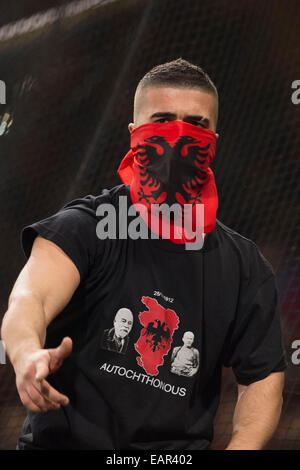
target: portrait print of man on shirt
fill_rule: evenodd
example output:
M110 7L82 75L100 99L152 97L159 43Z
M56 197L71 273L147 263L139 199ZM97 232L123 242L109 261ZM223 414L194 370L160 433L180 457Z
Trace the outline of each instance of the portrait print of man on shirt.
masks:
M122 308L117 311L114 320L114 328L104 330L104 333L102 339L102 348L105 349L123 354L127 353L126 352L129 340L129 334L132 328L133 322L133 316L131 311L127 308Z
M196 374L199 368L199 351L195 348L191 347L194 341L194 334L189 331L184 333L182 340L183 340L183 346L175 347L173 350L171 360L171 372L178 375L182 375L190 377Z

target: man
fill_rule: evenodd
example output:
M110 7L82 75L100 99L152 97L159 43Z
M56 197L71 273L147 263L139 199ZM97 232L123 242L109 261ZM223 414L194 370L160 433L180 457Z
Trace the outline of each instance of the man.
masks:
M171 360L171 372L178 375L183 375L189 377L195 375L198 370L199 366L199 351L195 348L191 347L194 341L194 334L188 331L184 333L182 340L184 342L183 346L175 347L173 350Z
M286 363L282 345L277 292L272 268L252 241L240 235L216 219L217 195L213 174L209 166L214 157L217 137L218 95L214 85L203 69L181 59L153 67L139 82L134 100L134 122L129 124L132 148L120 165L119 174L125 183L100 194L71 201L57 213L24 229L22 233L22 244L28 260L13 288L1 331L8 355L14 367L19 395L29 412L17 448L121 449L208 449L213 437L213 420L219 403L222 366L232 367L237 380L238 398L233 419L233 435L226 449L262 449L276 430L282 406L282 392ZM121 195L135 208L154 238L101 236L101 209L113 206L117 216L122 216L125 210L119 209ZM98 334L112 323L111 313L126 304L135 315L131 334L133 347L129 347L125 356L103 350L99 358ZM172 345L181 340L184 331L194 331L200 355L200 368L193 377L178 376L170 372L168 359ZM182 217L148 219L152 206L166 202L171 205L175 201L184 208ZM198 223L197 212L204 204L204 221ZM199 246L197 235L201 230L205 233L204 244ZM187 213L188 231L179 229ZM165 228L171 229L169 238L162 233ZM129 226L137 223L130 217ZM196 249L186 250L189 243Z
M129 340L129 332L131 331L133 323L133 317L132 312L126 308L122 308L117 311L114 321L114 328L104 330L102 341L102 347L105 349L123 354L126 352Z

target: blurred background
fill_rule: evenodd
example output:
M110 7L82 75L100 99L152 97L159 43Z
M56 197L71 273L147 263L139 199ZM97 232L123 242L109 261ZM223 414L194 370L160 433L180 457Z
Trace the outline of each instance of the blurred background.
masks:
M295 359L297 355L291 344L300 338L300 131L300 105L292 103L292 82L300 78L300 2L296 0L80 0L73 1L44 0L0 0L0 79L5 83L5 100L0 100L0 240L0 321L6 310L9 293L25 259L20 246L20 231L26 225L51 215L72 199L90 194L98 195L101 190L121 183L116 173L120 161L129 149L128 123L133 120L133 96L139 79L155 65L181 57L204 68L218 87L220 98L220 116L217 131L220 135L213 165L219 196L218 219L243 235L253 240L271 263L276 274L281 308L283 333L289 366L287 371L282 418L268 449L300 449L300 366ZM25 410L17 394L12 366L8 363L0 365L0 449L14 449L25 415ZM215 424L214 449L222 449L230 439L232 415L236 396L236 388L231 370L224 370L222 398Z

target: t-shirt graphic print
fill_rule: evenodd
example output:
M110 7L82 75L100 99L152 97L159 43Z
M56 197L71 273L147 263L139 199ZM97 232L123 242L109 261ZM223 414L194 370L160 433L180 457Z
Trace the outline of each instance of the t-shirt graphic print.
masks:
M139 339L135 345L135 349L140 354L137 358L137 363L144 369L147 374L156 376L159 372L158 367L164 364L164 356L166 356L170 350L173 338L174 331L178 329L179 319L175 311L168 308L167 309L160 305L157 300L150 297L143 297L142 301L149 310L139 313L139 321L144 328L142 330Z

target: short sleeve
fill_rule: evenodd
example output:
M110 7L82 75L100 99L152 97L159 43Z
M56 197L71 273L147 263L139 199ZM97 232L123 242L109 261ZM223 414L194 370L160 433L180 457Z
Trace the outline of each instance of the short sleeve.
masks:
M256 381L261 380L266 377L271 373L285 370L287 366L286 355L283 347L278 292L275 276L269 265L259 252L259 256L263 263L263 273L269 272L269 276L262 280L253 293L248 281L246 290L241 289L241 297L234 324L226 343L223 361L223 365L227 367L232 367L234 373L239 384L246 385Z
M56 213L49 217L36 222L23 228L21 232L21 244L26 257L29 258L34 240L38 235L54 243L65 252L68 257L73 261L79 271L81 280L88 274L90 268L93 264L96 256L97 242L96 228L97 222L96 214L94 204L95 196L86 196L86 197L71 201Z

